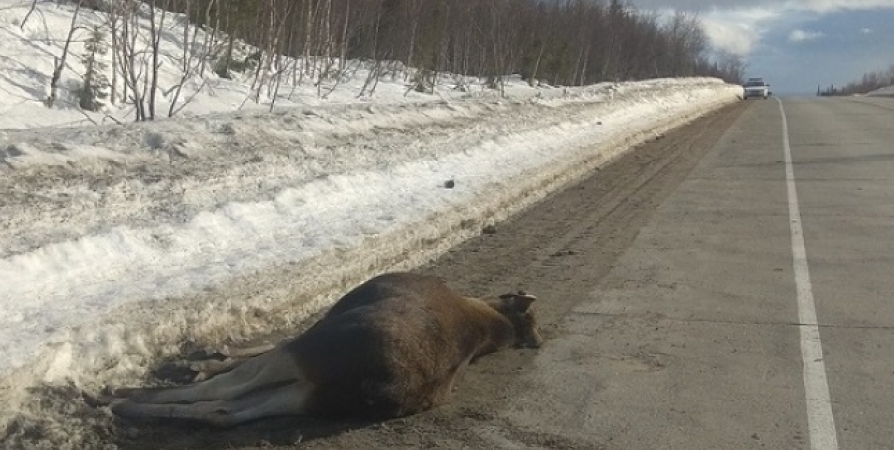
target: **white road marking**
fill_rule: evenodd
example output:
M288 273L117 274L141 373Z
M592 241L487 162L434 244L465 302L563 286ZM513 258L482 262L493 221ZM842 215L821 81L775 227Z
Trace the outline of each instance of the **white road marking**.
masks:
M838 448L837 437L831 405L822 348L807 260L791 154L791 150L786 116L782 101L777 98L782 118L783 138L786 168L786 173L793 258L793 266L797 291L802 359L811 450L834 450Z

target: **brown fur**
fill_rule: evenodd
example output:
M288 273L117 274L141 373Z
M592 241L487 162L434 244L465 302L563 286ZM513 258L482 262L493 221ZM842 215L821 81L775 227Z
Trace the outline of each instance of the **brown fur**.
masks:
M436 278L408 273L393 273L374 277L342 297L321 320L299 337L285 341L269 352L248 360L231 371L197 384L178 388L140 391L113 405L113 411L122 416L191 419L219 425L232 425L265 416L283 414L353 415L392 417L416 413L441 404L448 398L458 377L474 358L512 346L538 347L541 342L530 307L535 297L522 294L509 294L487 300L462 297Z

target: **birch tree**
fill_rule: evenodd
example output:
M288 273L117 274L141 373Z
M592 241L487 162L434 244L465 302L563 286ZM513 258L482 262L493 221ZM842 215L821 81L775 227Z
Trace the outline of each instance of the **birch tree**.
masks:
M78 28L77 21L83 0L79 0L76 5L71 21L68 34L60 57L55 58L55 66L50 83L50 93L46 101L47 107L52 108L57 100L58 90L58 83L64 70L71 42Z

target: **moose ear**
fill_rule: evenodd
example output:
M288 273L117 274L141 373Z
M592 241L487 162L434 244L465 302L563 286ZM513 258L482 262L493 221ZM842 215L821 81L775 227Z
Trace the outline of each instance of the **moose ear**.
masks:
M507 302L513 310L524 313L528 311L533 302L537 299L535 296L527 294L523 291L520 291L516 294L504 294L499 296L499 298Z

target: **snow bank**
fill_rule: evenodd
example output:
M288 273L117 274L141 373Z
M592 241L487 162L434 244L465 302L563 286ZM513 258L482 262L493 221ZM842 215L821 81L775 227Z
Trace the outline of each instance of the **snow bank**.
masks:
M883 87L870 92L864 95L868 96L889 97L894 97L894 86L886 86L888 87Z

